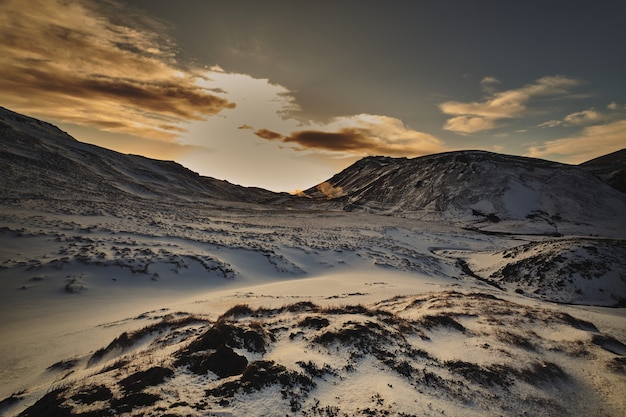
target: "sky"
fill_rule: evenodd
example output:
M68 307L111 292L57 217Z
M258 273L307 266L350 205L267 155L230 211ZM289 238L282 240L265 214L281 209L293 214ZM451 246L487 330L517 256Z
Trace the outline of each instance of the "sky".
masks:
M176 161L198 173L242 185L291 192L319 184L366 155L413 157L440 152L477 149L576 164L626 147L626 2L621 0L571 1L455 0L335 1L149 0L0 0L0 106L54 123L79 140L122 152Z

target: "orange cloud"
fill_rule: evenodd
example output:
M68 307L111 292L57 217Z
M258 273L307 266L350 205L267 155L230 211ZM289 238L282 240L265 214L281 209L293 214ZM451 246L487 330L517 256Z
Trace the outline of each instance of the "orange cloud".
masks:
M444 151L442 143L435 137L429 134L412 130L403 125L400 120L386 116L360 114L355 116L335 118L331 122L316 129L296 131L286 135L267 129L260 129L254 132L258 137L268 140L276 140L286 143L296 144L298 150L314 149L353 155L416 156Z
M495 118L478 116L457 116L447 120L444 126L444 129L458 133L472 133L486 130L490 130L497 127L496 120Z
M609 123L585 127L582 131L575 135L570 137L549 141L542 145L530 148L527 156L552 159L574 164L582 163L593 158L607 154L620 149L624 148L626 141L626 120L620 120Z
M624 114L617 103L611 102L607 107L608 112L599 111L592 108L572 113L567 115L561 120L549 120L538 125L538 127L547 128L551 128L559 126L581 126L581 127L599 124L606 124L623 118Z
M571 89L581 84L579 80L561 76L549 76L538 79L535 83L529 84L517 89L499 92L493 92L493 86L499 82L494 77L487 77L481 82L489 94L486 100L478 102L469 102L447 101L438 106L443 113L454 116L445 123L444 129L462 134L469 134L492 129L498 126L497 122L503 119L507 119L523 117L528 111L528 106L532 99L544 96L561 96L569 93Z
M179 123L190 120L198 120L226 109L233 108L234 104L197 84L203 75L182 68L177 64L167 39L150 29L135 29L116 22L100 13L94 4L81 1L43 0L24 1L6 0L0 18L0 42L3 46L3 52L0 56L0 88L3 93L3 104L20 111L82 125L159 139L170 139L180 132Z

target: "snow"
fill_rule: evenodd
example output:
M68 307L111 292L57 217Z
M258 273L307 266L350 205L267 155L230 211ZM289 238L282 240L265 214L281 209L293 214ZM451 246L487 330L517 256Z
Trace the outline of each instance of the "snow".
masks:
M523 218L541 207L540 200L540 193L536 190L542 186L536 182L531 182L526 184L515 181L511 184L509 189L503 194L503 202L507 212L515 218Z
M343 212L342 201L307 199L303 202L207 180L206 187L195 180L186 188L182 166L119 155L75 142L52 126L1 109L0 114L21 135L37 135L48 148L73 149L64 156L85 170L85 158L95 158L88 185L74 193L60 193L55 178L34 180L11 161L2 160L31 183L21 186L4 178L0 214L0 413L15 417L47 395L60 395L60 403L78 413L114 408L116 415L304 415L308 416L357 415L506 415L625 415L626 272L623 197L601 190L585 196L546 193L549 184L592 180L568 168L550 180L543 162L528 172L517 159L506 179L495 176L501 161L490 161L485 153L468 152L425 159L434 163L416 171L413 160L368 157L330 182L347 192L356 210ZM262 339L262 350L225 337L223 350L246 359L246 368L222 379L211 370L201 373L176 361L217 353L217 347L189 353L185 350L219 326ZM172 374L131 393L119 383L126 378L158 367ZM155 402L126 411L114 401L131 403L133 394L152 395ZM469 192L458 184L483 172L494 180ZM33 157L30 147L3 142L2 147L22 157ZM487 215L496 212L504 218L496 223L472 214L471 208ZM252 371L263 364L276 378L266 381ZM425 196L435 197L421 208L412 203ZM91 388L103 390L105 398L96 400ZM243 313L223 315L237 305ZM115 176L102 161L117 167ZM269 197L269 204L254 203Z
M114 216L67 214L37 210L4 209L0 279L2 312L0 316L2 399L23 391L17 404L5 410L15 416L52 387L71 384L108 384L112 375L94 376L86 358L123 332L143 328L169 313L184 312L215 320L233 305L245 304L252 308L276 308L308 300L322 307L361 305L385 309L415 322L447 305L462 314L455 319L471 332L471 336L443 327L427 331L428 341L414 335L406 339L414 348L428 351L439 364L463 360L483 367L511 361L508 348L493 329L488 309L445 301L450 291L477 291L548 311L568 311L595 324L619 340L625 340L624 309L576 309L498 289L464 274L456 265L457 258L467 259L471 268L484 275L507 260L502 254L526 244L554 244L549 238L493 236L443 224L361 213L304 213L219 210L163 211L148 224L132 207L100 205L101 211L118 213ZM265 355L237 349L248 361L269 360L301 373L299 360L332 367L338 374L315 379L316 387L300 399L302 409L314 416L317 404L347 413L388 410L422 415L484 415L499 402L489 398L466 404L455 399L471 395L463 390L444 395L423 387L421 394L401 375L369 356L355 363L356 371L339 371L350 363L346 350L328 351L309 345L314 334L305 332L303 338L282 336ZM620 376L592 369L597 360L608 361L612 358L596 345L596 361L581 366L582 359L557 356L559 365L581 378L595 382L587 388L599 393L587 403L572 400L576 410L588 411L603 398L606 415L619 415L626 405L618 400L618 390L602 388L605 383L624 385ZM275 385L245 395L237 394L224 406L211 405L211 415L277 415L290 408L288 400L281 400L280 387ZM588 351L592 335L588 331L563 327L541 327L517 324L505 328L527 339L540 338L547 346L574 349L580 341ZM172 398L160 388L149 389L162 397L165 405L176 403L197 404L205 390L224 381L182 372L168 382L166 392L178 393ZM97 370L128 354L141 370L146 361L169 364L178 344L155 352L149 339L131 350L107 356ZM298 323L306 314L283 314L264 318L241 319L237 322ZM356 314L335 316L331 329L340 330L347 322L371 322L369 317ZM553 360L548 347L545 352L514 357L516 365ZM456 380L456 374L426 360L421 366L446 380ZM77 359L78 367L62 372L46 370L55 362ZM210 260L233 269L230 275L206 267L196 259ZM66 291L67 277L78 277L84 289L76 292ZM418 310L410 306L418 296L426 303ZM520 389L532 397L540 393L522 384ZM190 413L196 410L187 405L176 407L177 412ZM60 251L69 259L57 263Z

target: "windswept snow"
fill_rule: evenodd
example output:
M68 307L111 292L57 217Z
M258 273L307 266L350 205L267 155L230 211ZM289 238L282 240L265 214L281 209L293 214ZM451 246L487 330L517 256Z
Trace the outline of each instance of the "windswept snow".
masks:
M594 409L617 417L626 409L619 393L624 386L622 341L626 340L624 308L591 310L552 304L548 300L614 306L623 296L621 241L489 234L443 224L363 213L226 208L161 207L153 213L138 204L90 203L89 213L71 206L60 212L44 204L36 211L31 200L28 211L5 205L2 215L1 302L2 399L6 415L18 415L48 392L45 400L78 414L112 409L115 415L158 414L168 409L173 415L384 415L388 413L402 415L489 415L494 410L503 415L518 415L524 409L535 415L591 414ZM230 344L232 358L244 357L250 372L220 378L209 370L197 375L186 364L176 364L177 353L211 327L230 307L245 303L251 312L227 319L246 331L255 329L275 338L261 353ZM157 367L166 369L162 383L124 391L121 380ZM129 344L108 345L122 333L193 316L183 326L163 324ZM586 284L580 293L553 283L564 268L587 265L571 277ZM520 280L500 277L506 265L530 268L513 274ZM314 303L313 310L289 312L288 305ZM261 369L276 378L262 383L253 382ZM539 265L551 268L545 280L532 268ZM385 323L387 313L408 327ZM565 312L575 318L558 319L552 326L549 317L562 317ZM491 312L497 303L511 312ZM564 259L550 264L551 252ZM459 265L459 259L465 259L470 273ZM22 415L38 415L35 407Z

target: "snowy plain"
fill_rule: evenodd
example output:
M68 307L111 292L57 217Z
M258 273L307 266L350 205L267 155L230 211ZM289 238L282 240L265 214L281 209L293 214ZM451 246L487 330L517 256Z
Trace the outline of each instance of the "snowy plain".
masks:
M206 404L206 390L217 382L210 370L201 377L186 371L176 375L158 395L164 399L145 408L154 416L160 408L181 402L178 415L335 415L384 415L491 415L495 407L503 415L517 415L526 408L534 416L544 407L546 415L566 415L572 411L593 415L621 415L626 408L622 392L626 384L621 341L626 340L625 309L557 304L538 295L520 294L466 274L458 261L464 257L476 272L498 262L484 259L526 244L554 240L549 237L487 234L446 224L372 214L283 209L232 203L210 207L161 207L149 212L131 203L90 202L90 208L66 205L63 211L34 200L29 208L4 206L2 213L2 228L0 349L3 408L6 415L17 415L49 391L62 387L97 385L111 377L96 372L126 356L133 359L133 369L141 369L155 363L167 364L186 339L161 350L149 339L110 355L94 366L88 358L123 333L136 331L173 315L203 317L207 322L189 327L199 332L231 308L243 304L252 309L274 309L307 301L321 308L361 305L374 310L381 308L417 323L430 311L412 311L408 302L420 297L450 299L450 310L462 308L454 293L490 295L521 310L537 309L547 315L569 314L596 327L594 331L559 324L540 328L536 322L514 323L500 317L502 326L530 344L519 352L497 346L505 337L488 328L494 317L483 310L498 300L477 299L472 312L447 312L467 331L457 332L453 321L436 329L425 340L409 335L415 349L427 352L434 375L443 378L438 364L470 363L484 366L507 363L506 354L519 366L552 360L568 375L567 383L549 380L540 388L518 381L516 396L532 398L519 409L507 400L468 400L485 388L459 376L455 383L479 388L443 395L450 390L444 383L439 389L413 387L415 363L399 373L389 371L366 349L363 358L349 359L356 353L324 353L305 342L314 335L279 339L265 354L236 350L252 364L261 359L299 370L297 362L306 361L328 367L309 394L301 391L298 406L283 400L276 384L211 406ZM297 323L313 314L309 310L290 317L245 317L239 320ZM337 317L331 326L372 321L364 312ZM593 339L615 341L618 353L607 351ZM509 387L495 385L492 396L511 395ZM558 399L545 406L537 391ZM94 403L74 411L95 409L103 404ZM619 281L611 294L624 290ZM115 415L134 415L119 408ZM377 347L376 337L368 343Z

